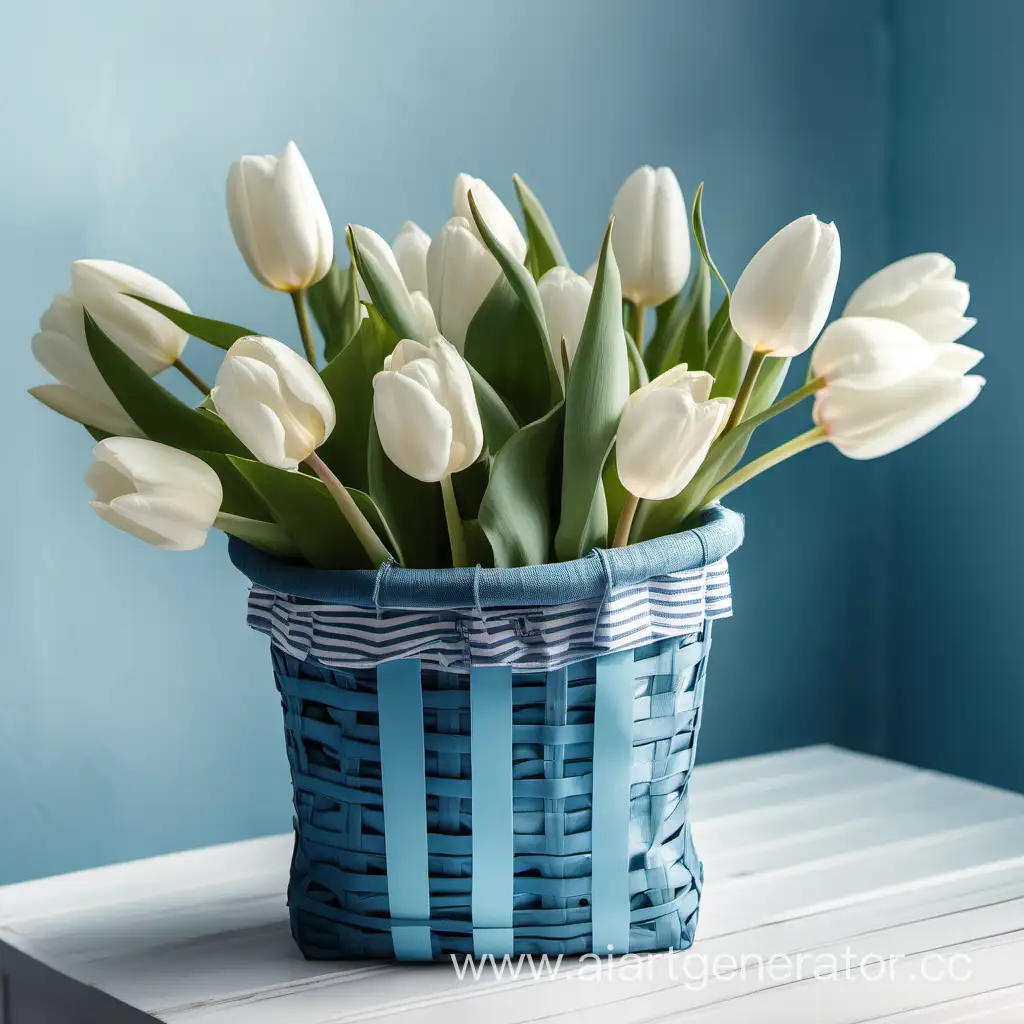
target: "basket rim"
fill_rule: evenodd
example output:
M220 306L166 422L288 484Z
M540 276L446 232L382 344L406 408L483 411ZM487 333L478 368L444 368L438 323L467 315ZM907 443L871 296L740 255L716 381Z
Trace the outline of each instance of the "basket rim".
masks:
M744 533L743 516L716 503L701 512L696 527L621 548L597 549L577 560L515 568L408 569L388 562L376 570L320 569L297 565L261 551L235 537L228 538L231 563L254 583L280 594L319 602L368 608L445 609L552 606L602 598L610 588L643 584L654 577L701 568L725 558L741 545Z

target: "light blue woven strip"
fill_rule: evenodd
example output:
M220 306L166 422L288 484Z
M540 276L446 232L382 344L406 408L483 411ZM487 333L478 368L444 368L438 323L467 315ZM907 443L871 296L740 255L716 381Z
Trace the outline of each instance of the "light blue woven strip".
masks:
M428 960L432 958L425 782L424 725L419 661L415 659L403 659L381 663L377 669L378 708L389 913L395 958L402 960Z
M596 660L596 681L593 762L592 821L592 949L594 953L626 953L629 948L630 911L629 868L629 825L635 659L632 650L603 655Z
M513 928L514 866L512 765L512 670L508 667L480 667L471 669L470 688L472 792L472 886L471 903L474 955L479 958L490 954L498 959L513 952L514 938Z

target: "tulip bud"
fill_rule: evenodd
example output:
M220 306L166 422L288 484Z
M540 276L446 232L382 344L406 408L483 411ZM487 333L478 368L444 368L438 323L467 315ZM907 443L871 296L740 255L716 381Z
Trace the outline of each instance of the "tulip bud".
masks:
M385 369L375 375L373 409L381 445L390 460L406 474L424 482L437 482L471 465L479 457L483 443L482 424L469 371L461 356L442 336L435 336L425 344L411 340L401 340L385 363Z
M427 256L428 297L440 331L461 353L464 349L466 334L470 323L500 274L500 266L474 232L470 222L461 217L454 217L445 224L431 242Z
M840 239L834 224L824 224L811 214L792 222L778 232L758 251L745 268L732 294L730 312L732 326L741 339L754 350L778 356L795 356L806 350L820 333L828 317L838 278L840 262Z
M85 479L95 496L89 505L107 522L149 543L166 550L186 551L201 547L220 510L222 499L222 485L215 471L193 455L150 440L128 437L113 437L100 442L93 450L95 461L88 469Z
M172 365L181 355L189 335L162 314L131 297L135 294L188 313L189 308L183 299L166 284L144 271L116 261L88 259L75 261L72 265L72 296L87 308L101 330L145 371L152 376ZM84 340L84 324L80 334Z
M714 379L706 372L690 372L683 365L672 368L631 394L620 422L616 443L616 464L622 485L635 497L663 501L680 493L693 478L725 423L733 403L727 398L708 399Z
M468 193L472 191L480 216L501 244L520 262L525 260L528 245L514 218L502 202L484 181L461 172L456 178L453 191L453 216L465 219L478 240L480 236L469 204Z
M811 363L813 376L824 377L828 385L840 382L851 388L866 389L884 388L897 384L921 371L933 363L937 347L928 342L912 329L896 321L873 317L845 316L826 327L813 351Z
M917 440L966 407L976 398L985 382L981 376L965 376L930 368L894 386L872 391L866 391L841 382L827 387L816 395L813 413L815 423L826 430L828 438L846 457L861 460L884 456Z
M427 277L426 260L431 238L425 231L412 221L406 221L395 239L392 247L394 255L409 292L417 291L427 293Z
M234 342L222 362L211 396L217 413L259 461L281 469L291 470L307 459L329 436L335 425L335 406L323 382L313 367L289 347L274 339L258 336L246 336Z
M265 286L279 291L292 292L307 288L322 279L331 267L334 251L333 230L324 204L311 174L295 143L289 142L280 158L272 156L244 156L231 167L227 183L228 214L236 242L251 272Z
M53 410L73 420L117 435L142 436L142 432L124 410L96 367L87 345L84 330L84 311L82 305L67 293L56 296L40 320L40 331L32 337L32 350L36 360L60 383L40 385L29 389L29 393Z
M682 290L689 273L691 256L686 205L677 179L671 168L644 166L633 172L620 187L612 206L614 221L612 240L621 276L623 297L643 306L657 306Z
M976 319L964 316L969 303L970 293L968 284L955 278L956 268L952 260L940 253L923 253L901 259L883 268L865 280L854 292L847 304L844 315L882 317L906 324L932 343L954 343L975 325Z
M592 294L592 284L566 267L556 266L546 272L539 280L538 289L548 330L554 364L561 381L563 377L561 344L564 337L567 357L570 365L577 348Z

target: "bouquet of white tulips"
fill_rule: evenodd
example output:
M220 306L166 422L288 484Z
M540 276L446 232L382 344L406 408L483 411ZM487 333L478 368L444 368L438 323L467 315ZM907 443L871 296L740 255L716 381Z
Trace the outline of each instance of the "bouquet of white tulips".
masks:
M54 298L32 343L36 358L59 382L31 389L39 401L86 426L98 442L86 480L96 494L92 506L105 520L157 546L175 550L197 548L213 526L285 559L322 568L367 568L391 559L407 567L519 566L579 558L595 548L646 540L685 528L693 515L772 465L824 441L856 460L882 456L918 438L972 402L984 381L968 373L982 355L957 341L975 322L965 316L969 294L950 260L939 254L912 255L881 270L856 289L842 316L826 327L840 268L837 228L808 215L788 224L762 247L730 290L708 252L698 187L689 217L673 171L642 166L619 189L596 263L583 276L572 271L547 212L522 180L513 178L526 231L485 182L460 173L455 183L453 215L433 237L407 222L391 247L370 228L348 225L346 266L336 260L333 228L310 172L294 143L279 157L243 157L230 170L227 193L230 222L244 259L261 284L292 296L302 352L241 325L196 316L172 289L140 270L104 260L75 262L71 290ZM742 464L751 436L761 424L813 395L812 427L769 453ZM211 389L181 359L189 335L227 351ZM195 408L172 395L153 376L173 366L199 389ZM779 399L790 360L815 345L806 383ZM711 315L712 284L723 296ZM691 269L691 230L700 258Z

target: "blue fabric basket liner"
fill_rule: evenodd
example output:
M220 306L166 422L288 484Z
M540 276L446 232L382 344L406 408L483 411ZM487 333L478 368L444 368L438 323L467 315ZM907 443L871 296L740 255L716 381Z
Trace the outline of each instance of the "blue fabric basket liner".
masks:
M426 657L390 657L349 667L324 663L325 653L315 645L296 653L272 643L273 670L283 705L287 748L295 794L295 849L288 892L293 936L309 959L380 958L427 960L463 955L618 953L687 948L694 939L702 877L687 818L687 787L696 749L711 629L708 617L686 633L545 667L469 663L445 668ZM230 557L258 590L292 603L372 610L376 617L403 611L478 615L501 609L551 609L590 601L598 611L616 590L718 564L742 542L742 519L716 505L689 531L568 562L517 569L321 570L293 566L232 539Z

